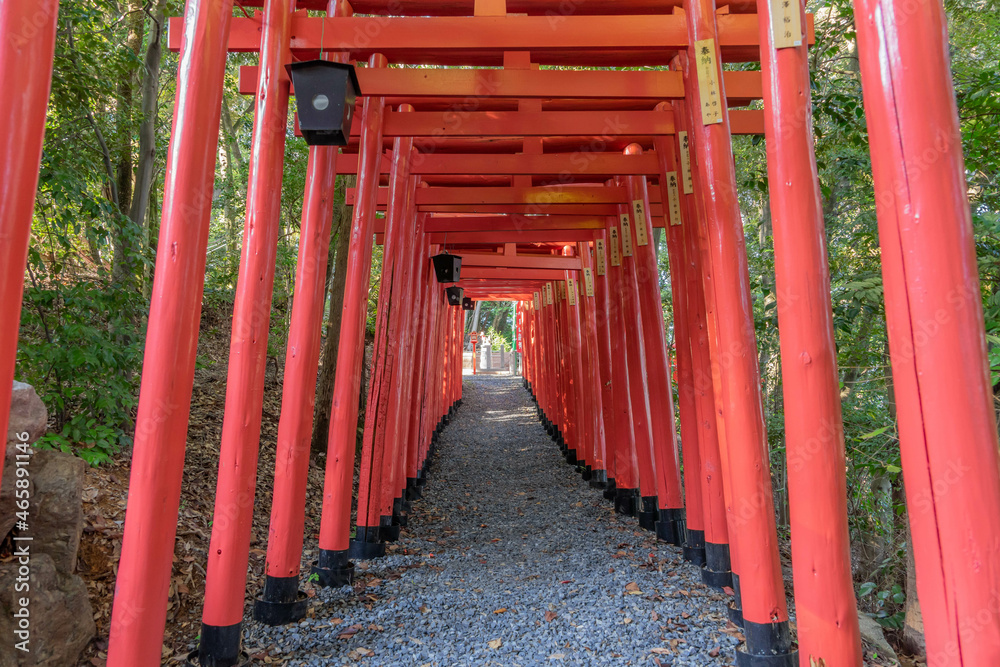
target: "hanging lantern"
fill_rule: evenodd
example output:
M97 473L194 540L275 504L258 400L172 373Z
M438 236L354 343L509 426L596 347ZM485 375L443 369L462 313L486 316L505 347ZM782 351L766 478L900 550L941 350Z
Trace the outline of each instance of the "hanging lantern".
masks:
M432 259L438 283L452 283L460 281L460 272L462 261L462 257L445 252L432 257Z
M469 297L464 297L462 300L462 308L465 310L470 311L474 310L475 306L475 302Z
M452 286L445 289L449 305L454 306L461 306L463 301L463 288L456 286Z
M357 96L361 93L355 70L352 65L322 60L312 60L292 63L288 67L294 88L300 130L308 145L342 146L347 145Z

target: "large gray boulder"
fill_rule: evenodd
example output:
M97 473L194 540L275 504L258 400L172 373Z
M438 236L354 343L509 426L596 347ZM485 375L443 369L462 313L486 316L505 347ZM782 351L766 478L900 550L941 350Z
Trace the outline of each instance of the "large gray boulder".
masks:
M28 481L27 529L16 529L17 537L31 537L30 541L15 542L15 549L26 544L30 550L27 583L19 570L24 566L15 552L15 559L0 564L0 635L7 639L0 643L0 667L17 665L59 667L76 664L80 654L95 634L96 628L85 582L74 573L83 529L82 494L86 464L73 454L58 451L29 449L28 476L19 478ZM45 407L31 386L15 382L3 478L0 484L0 540L4 539L25 515L18 516L16 491L18 454L25 456L24 448L18 449L18 443L34 443L44 434L47 418ZM30 626L29 652L19 652L13 639L21 621L16 616L22 596L29 599ZM16 590L25 584L29 590Z
M48 419L48 414L44 404L37 394L33 386L14 380L6 443L25 441L18 438L17 434L28 433L27 442L34 443L45 433Z

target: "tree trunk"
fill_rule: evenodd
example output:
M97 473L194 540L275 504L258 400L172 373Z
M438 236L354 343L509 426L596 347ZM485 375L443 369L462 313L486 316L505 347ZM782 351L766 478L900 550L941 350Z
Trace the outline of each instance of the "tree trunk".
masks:
M221 111L221 127L222 135L221 147L222 153L221 157L223 177L229 190L228 196L224 198L224 217L226 222L227 238L227 250L226 254L230 276L237 276L240 257L240 246L238 242L241 226L231 202L240 197L243 193L236 176L243 171L244 162L237 138L237 129L233 122L228 102L223 96Z
M922 617L916 585L916 578L915 563L912 548L912 539L908 523L907 521L906 567L907 571L906 582L906 593L905 616L903 631L903 648L915 656L925 656L926 650Z
M158 84L162 54L161 38L166 0L155 0L150 18L149 34L144 62L144 69L141 86L141 111L142 117L139 128L139 144L134 187L128 216L134 224L143 230L143 248L149 248L150 226L146 221L156 156L156 135Z
M341 202L335 209L334 227L337 228L336 239L335 258L327 263L327 280L330 303L329 308L330 318L321 355L316 401L315 405L311 449L313 454L325 453L328 445L328 435L340 333L341 320L347 274L347 262L350 243L350 222L352 218L351 211ZM345 190L351 185L344 179Z
M133 189L133 119L134 93L139 77L139 68L130 63L118 84L118 94L116 114L117 152L115 175L118 208L121 215L115 229L113 244L114 251L112 273L115 282L119 284L135 282L134 276L137 230L129 224ZM144 19L143 3L138 0L128 0L125 4L125 21L127 30L125 46L130 55L137 60L142 46Z

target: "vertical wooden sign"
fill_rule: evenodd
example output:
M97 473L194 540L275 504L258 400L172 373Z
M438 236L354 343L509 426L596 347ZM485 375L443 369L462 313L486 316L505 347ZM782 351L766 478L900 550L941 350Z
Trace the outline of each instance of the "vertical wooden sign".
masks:
M696 68L701 102L701 108L703 124L714 124L723 122L723 112L725 111L718 79L718 69L716 63L715 40L711 38L695 41Z
M577 288L575 278L569 278L564 282L564 287L569 306L577 306Z
M620 215L621 229L621 249L622 257L631 257L633 254L633 248L631 228L631 224L628 213Z
M680 158L682 170L682 182L684 194L693 194L693 183L690 160L690 148L688 131L679 131L678 137L680 148Z
M595 257L597 276L603 276L606 274L606 254L604 240L602 239L597 239L595 243Z
M548 306L553 304L553 296L552 292L551 283L546 283L544 287L543 293L545 302L544 305Z
M672 171L666 173L669 216L669 224L672 226L677 226L682 224L679 200L677 173Z
M621 259L619 245L619 233L616 226L612 226L610 233L610 258L611 266L619 266L621 263Z
M594 297L595 294L594 289L593 275L591 269L588 267L584 267L583 271L584 279L584 292L587 297Z
M635 222L636 232L636 243L641 246L649 245L646 221L646 216L643 199L637 199L632 202L633 217Z
M533 295L533 303L535 311L540 309L540 296L539 292L534 292Z
M772 35L773 42L776 49L802 46L802 33L799 0L769 0Z

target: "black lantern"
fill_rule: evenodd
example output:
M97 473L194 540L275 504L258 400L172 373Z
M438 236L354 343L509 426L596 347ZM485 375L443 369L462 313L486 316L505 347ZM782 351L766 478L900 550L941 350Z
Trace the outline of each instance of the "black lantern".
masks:
M432 257L438 283L453 283L460 281L460 272L462 261L462 257L455 255L451 255L446 252Z
M309 60L288 65L294 89L298 112L299 127L308 145L347 145L357 96L361 93L355 70L352 65L322 60Z
M475 302L469 297L464 297L462 300L462 308L465 310L470 311L474 310L475 306Z
M452 286L445 289L449 305L454 306L461 306L463 301L463 288L456 286Z

